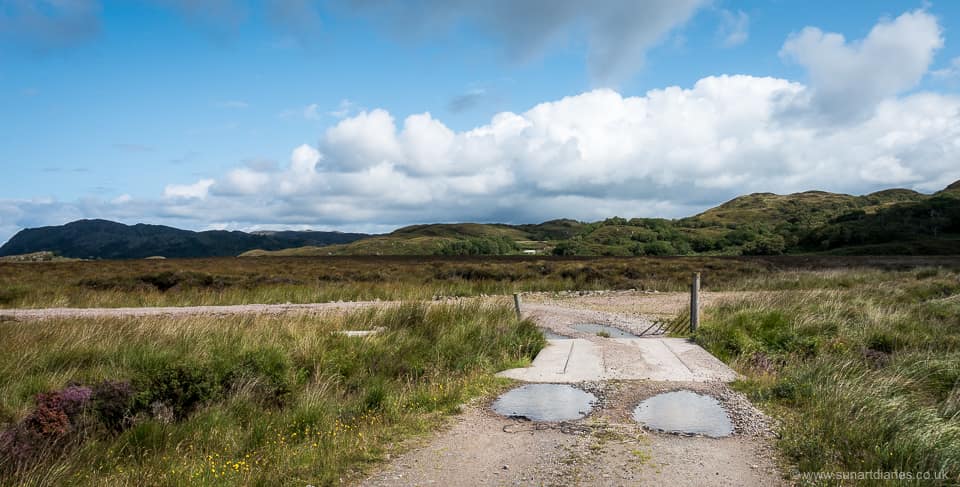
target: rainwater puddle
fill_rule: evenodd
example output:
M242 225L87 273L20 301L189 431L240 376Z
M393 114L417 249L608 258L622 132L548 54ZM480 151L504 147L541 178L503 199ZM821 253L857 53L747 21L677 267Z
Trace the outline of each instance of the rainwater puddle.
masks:
M685 390L656 395L643 401L634 409L633 418L650 429L667 432L676 433L702 435L712 437L720 437L729 436L733 431L733 426L726 412L721 405L715 398Z
M541 331L546 339L569 339L572 337L565 336L544 328L541 328Z
M492 407L497 414L510 417L515 416L524 417L534 421L566 421L580 419L591 411L597 398L592 394L568 385L558 384L528 384L509 391L500 396L494 403Z
M592 334L603 333L608 334L610 338L638 338L636 335L608 325L594 324L575 324L570 326L570 327L579 331Z

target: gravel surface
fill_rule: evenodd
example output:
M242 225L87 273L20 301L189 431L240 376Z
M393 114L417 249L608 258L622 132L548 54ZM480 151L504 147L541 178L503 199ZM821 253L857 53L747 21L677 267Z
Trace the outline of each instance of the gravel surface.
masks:
M647 320L659 318L672 318L689 306L690 295L686 292L668 292L625 290L616 290L612 291L571 291L555 293L527 293L523 295L524 302L535 304L544 304L581 310L603 311ZM700 297L702 306L707 306L722 300L748 297L768 293L766 292L721 292L701 291Z
M117 317L150 316L221 315L254 314L315 313L334 311L342 311L373 306L390 306L398 303L387 301L369 301L365 302L340 302L305 304L257 304L214 306L166 307L116 308L52 308L30 309L0 309L0 320L37 320L70 317Z
M556 486L583 485L673 485L690 486L713 485L783 485L770 439L766 418L742 397L722 384L684 383L661 383L645 381L600 382L576 384L598 396L599 400L592 413L583 419L565 423L536 423L497 416L488 408L492 399L469 407L426 445L414 448L383 466L359 485L367 486L470 485L533 485ZM640 400L656 394L684 388L719 398L735 425L734 435L726 438L691 437L647 431L632 419L632 411Z

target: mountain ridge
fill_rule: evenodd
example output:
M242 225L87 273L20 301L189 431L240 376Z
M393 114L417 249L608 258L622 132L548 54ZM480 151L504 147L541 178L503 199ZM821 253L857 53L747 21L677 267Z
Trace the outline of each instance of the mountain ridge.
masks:
M267 235L236 231L214 230L196 232L163 225L139 223L131 225L100 219L84 219L57 226L48 226L21 230L0 248L0 256L7 256L49 251L64 257L113 259L140 258L155 256L188 258L234 256L249 250L264 248L272 250L307 245L325 245L351 242L370 235L356 233L304 231L278 231Z

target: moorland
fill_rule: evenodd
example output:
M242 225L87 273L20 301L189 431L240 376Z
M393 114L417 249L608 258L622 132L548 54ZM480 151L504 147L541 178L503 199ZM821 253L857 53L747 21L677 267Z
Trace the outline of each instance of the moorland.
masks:
M724 290L727 297L704 308L700 330L687 335L742 374L734 386L775 419L784 471L932 471L947 475L940 485L951 485L960 475L960 261L953 257L777 257L575 258L547 257L453 258L366 257L154 260L0 264L0 287L5 293L4 307L159 305L373 299L392 300L380 306L343 313L269 315L83 318L63 316L41 321L0 320L0 484L141 485L145 484L264 485L293 482L329 485L362 478L376 464L407 447L406 439L428 434L472 400L492 397L510 384L492 373L528 363L546 342L533 322L516 318L506 299L490 295L522 291L585 291L593 289L632 289L636 300L686 288L692 271L702 272L704 292ZM343 336L337 330L378 328L383 333L360 338ZM440 296L478 296L463 302L433 299Z

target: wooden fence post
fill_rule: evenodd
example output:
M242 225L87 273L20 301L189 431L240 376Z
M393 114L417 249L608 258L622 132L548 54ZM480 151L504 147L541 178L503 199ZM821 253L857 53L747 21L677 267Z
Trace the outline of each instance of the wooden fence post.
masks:
M699 302L700 280L700 273L698 272L693 274L693 281L691 285L690 312L690 329L691 333L695 332L699 325L700 311Z
M521 310L521 302L520 293L514 293L513 295L514 299L515 309L517 317L518 320L522 319Z

